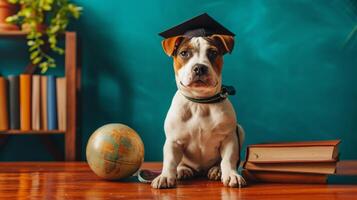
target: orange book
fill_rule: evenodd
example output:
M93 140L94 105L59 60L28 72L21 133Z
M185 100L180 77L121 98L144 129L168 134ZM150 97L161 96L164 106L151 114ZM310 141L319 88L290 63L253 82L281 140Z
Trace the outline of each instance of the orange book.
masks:
M265 171L270 172L268 171L287 172L293 172L308 173L329 174L334 174L336 170L336 167L337 163L335 162L314 162L300 163L302 162L294 163L261 163L245 162L243 167L248 170L253 171Z
M27 74L21 74L20 77L20 130L26 131L27 130L31 130L31 75Z
M40 76L38 75L33 75L32 78L32 110L32 130L40 130Z
M242 172L243 177L249 182L259 182L280 183L291 183L312 184L326 184L327 182L327 178L328 176L323 174L305 173L282 172L271 172L253 171L244 169Z
M57 109L58 129L64 131L66 130L66 81L65 77L61 77L63 78L58 78L56 79L57 83L56 81L57 103Z
M0 77L0 131L3 130L7 130L9 127L8 111L7 100L7 82L5 78L4 77Z
M294 162L333 162L337 161L338 157L338 146L341 140L328 140L326 141L318 141L296 142L279 143L259 144L249 145L247 149L246 159L248 162L261 163L271 163Z
M41 114L40 119L41 130L48 130L48 125L47 118L48 120L47 109L47 76L41 76L41 81L40 85L41 85L40 93L41 99L40 98L41 106Z

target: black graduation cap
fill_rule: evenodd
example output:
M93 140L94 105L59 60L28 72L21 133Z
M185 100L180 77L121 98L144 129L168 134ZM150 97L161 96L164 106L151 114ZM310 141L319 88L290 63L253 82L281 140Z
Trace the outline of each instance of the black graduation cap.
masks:
M198 16L184 22L163 32L159 33L159 35L165 38L168 38L180 35L184 35L190 37L208 36L214 34L228 35L235 36L235 34L230 31L219 23L214 19L206 13L205 13Z

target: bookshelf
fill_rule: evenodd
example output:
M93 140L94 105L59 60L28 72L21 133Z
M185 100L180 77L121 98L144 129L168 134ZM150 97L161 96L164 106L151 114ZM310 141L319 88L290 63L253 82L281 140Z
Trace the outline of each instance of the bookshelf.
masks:
M80 91L80 69L77 58L78 57L77 52L77 37L76 32L65 32L63 37L65 42L65 64L66 90L66 131L54 130L29 130L31 131L12 130L0 131L1 140L7 141L3 137L9 137L12 135L41 135L45 136L52 135L63 135L65 147L64 148L64 157L65 161L73 161L78 160L79 156L79 151L80 147L79 142L77 131L78 131L77 123L77 101L78 95ZM25 38L27 33L23 31L0 31L0 39L4 38L8 39L15 38ZM54 152L53 146L47 144L51 143L50 142L48 137L44 143L50 152Z

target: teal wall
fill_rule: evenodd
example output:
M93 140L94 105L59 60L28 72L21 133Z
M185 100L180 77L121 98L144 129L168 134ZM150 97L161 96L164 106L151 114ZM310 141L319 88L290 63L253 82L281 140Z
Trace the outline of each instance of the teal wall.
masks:
M357 47L354 40L344 45L347 36L357 22L357 13L354 9L352 0L288 0L250 0L240 1L232 0L178 1L156 0L151 1L77 0L76 2L85 8L82 18L73 25L73 29L78 31L82 41L82 70L81 131L84 151L86 142L92 132L101 125L112 122L124 123L136 129L145 142L146 160L161 160L164 140L163 121L176 89L171 59L164 54L160 46L161 39L156 33L206 11L231 30L236 33L236 46L233 54L226 56L223 77L226 84L234 85L238 91L236 96L230 98L238 114L239 121L246 130L246 144L261 142L297 140L342 139L341 153L342 159L357 159L357 78ZM30 138L18 138L11 140L7 150L1 154L3 160L20 159L47 159L50 155L44 154L42 149L32 147L37 143ZM20 51L26 56L25 47L17 44L1 44L0 66L19 66L26 62L13 55ZM37 153L23 154L25 147L30 148ZM5 74L10 70L1 68ZM7 60L2 59L4 52Z

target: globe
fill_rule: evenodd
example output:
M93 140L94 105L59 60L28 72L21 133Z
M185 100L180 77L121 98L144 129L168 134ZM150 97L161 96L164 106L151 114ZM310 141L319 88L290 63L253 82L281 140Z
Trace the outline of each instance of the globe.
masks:
M138 134L131 128L125 125L117 123L105 125L96 130L90 137L86 149L86 155L87 161L91 169L99 176L106 179L113 180L125 178L134 174L140 167L144 158L144 146L142 141Z

